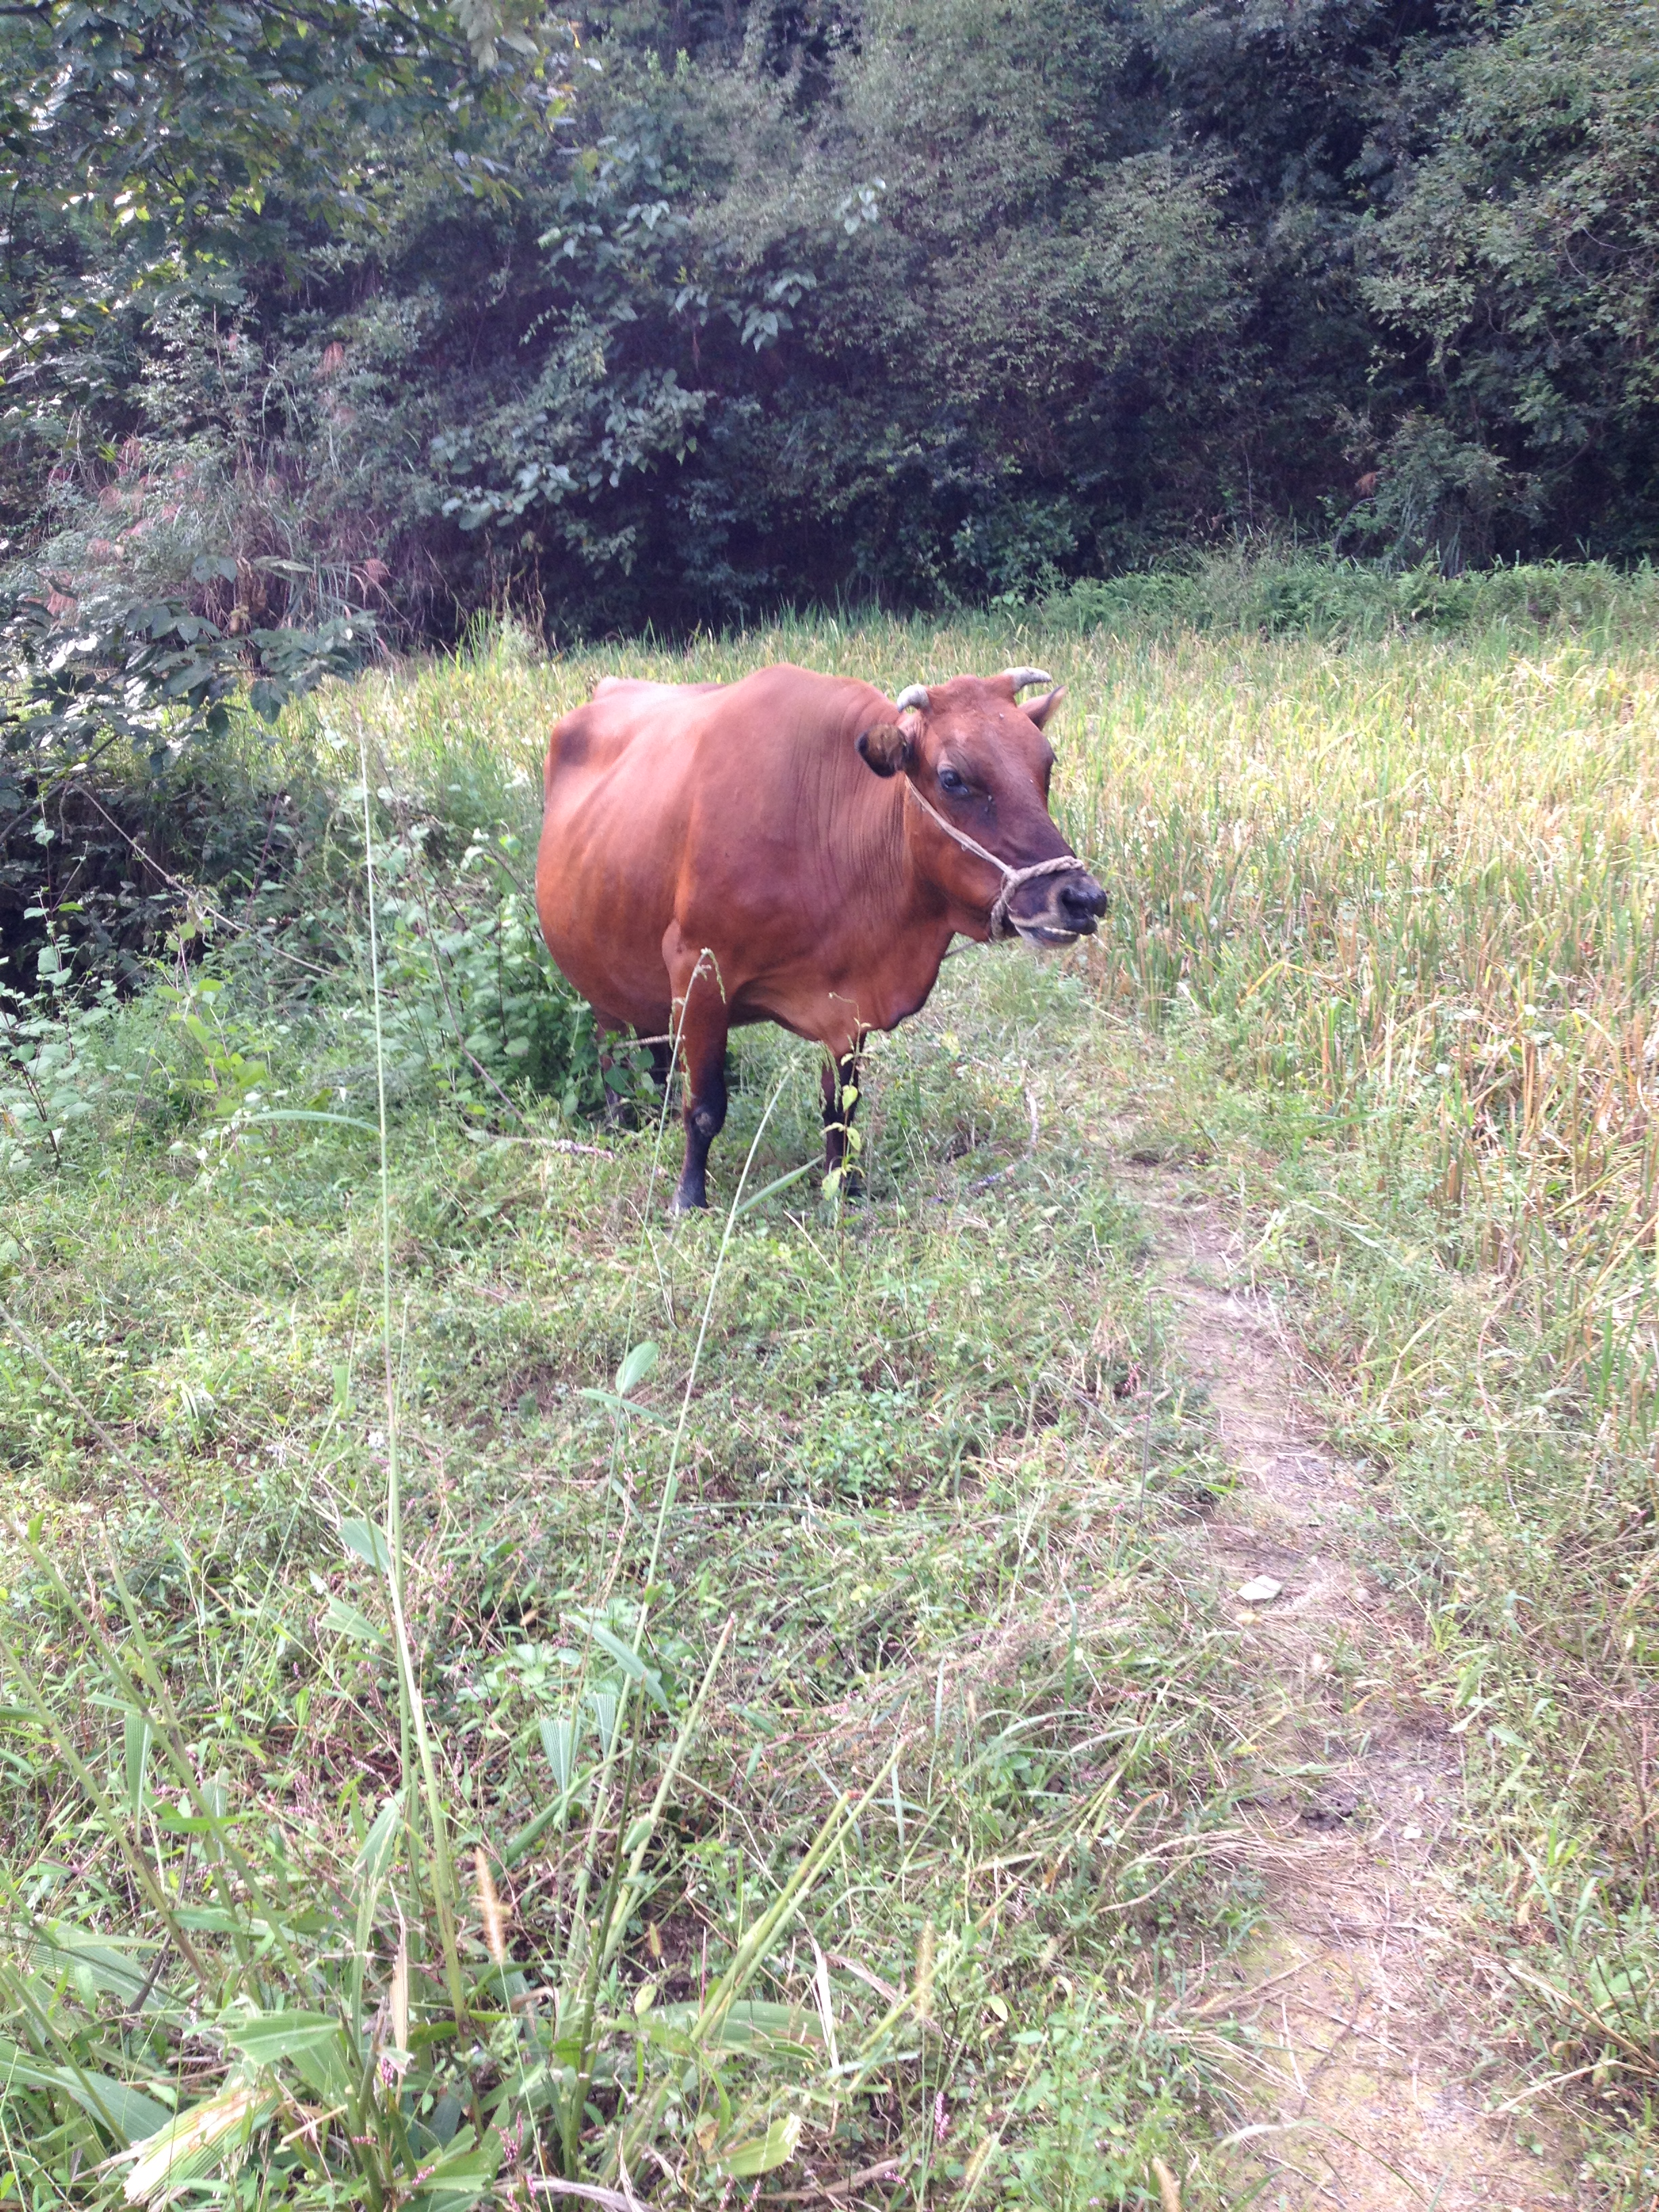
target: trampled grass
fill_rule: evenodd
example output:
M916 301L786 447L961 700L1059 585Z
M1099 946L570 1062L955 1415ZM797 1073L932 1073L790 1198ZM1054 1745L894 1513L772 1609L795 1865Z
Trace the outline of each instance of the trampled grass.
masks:
M820 623L671 652L623 646L545 662L509 635L469 659L374 675L291 721L264 775L322 792L273 959L230 928L88 1042L86 1119L15 1162L1 1252L0 1442L21 1534L6 1562L4 2121L19 2189L33 2203L167 2194L169 2170L202 2202L454 2204L567 2179L669 2202L744 2203L861 2172L868 2203L1155 2203L1155 2154L1205 2203L1205 2147L1230 2121L1203 1991L1256 1908L1231 1805L1254 1781L1254 1690L1179 1541L1218 1478L1202 1411L1164 1358L1112 1164L1127 1139L1212 1158L1322 1364L1328 1417L1375 1470L1376 1571L1422 1607L1425 1695L1445 1706L1469 1752L1468 1856L1484 1949L1510 1978L1514 2045L1608 2123L1585 2189L1641 2203L1640 2106L1656 2079L1653 1816L1653 991L1659 653L1538 625L1356 642ZM927 1012L872 1055L867 1204L840 1212L796 1188L668 1232L672 1132L599 1130L569 1101L515 1091L510 1061L434 1044L465 962L520 972L505 921L481 937L442 906L473 854L523 870L549 720L608 671L726 677L781 656L901 684L1030 658L1067 683L1056 807L1115 895L1101 940L1058 963L987 951L950 963ZM750 1033L715 1168L718 1210L814 1151L817 1073L803 1047ZM390 1328L385 1316L358 744L384 872ZM387 1549L387 1477L397 1449L403 1543Z

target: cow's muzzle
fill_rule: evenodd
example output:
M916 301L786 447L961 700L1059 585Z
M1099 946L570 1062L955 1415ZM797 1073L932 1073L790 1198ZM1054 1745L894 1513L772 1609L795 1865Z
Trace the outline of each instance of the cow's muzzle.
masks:
M1054 947L1095 933L1109 904L1106 892L1091 875L1080 871L1051 879L1053 887L1041 911L1027 915L1011 914L1009 919L1023 939L1035 945Z

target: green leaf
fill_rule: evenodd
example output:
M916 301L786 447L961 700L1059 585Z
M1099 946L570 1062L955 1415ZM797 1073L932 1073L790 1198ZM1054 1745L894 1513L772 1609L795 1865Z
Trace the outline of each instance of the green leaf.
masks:
M227 2043L262 2066L274 2066L283 2059L318 2048L341 2033L341 2024L336 2016L318 2012L295 2010L241 2017L222 2029Z
M581 1397L610 1408L614 1412L625 1412L648 1419L665 1428L672 1429L678 1425L675 1419L646 1406L635 1404L613 1392L583 1387L579 1393Z
M615 1691L596 1688L588 1692L588 1701L593 1711L601 1747L609 1747L617 1724L620 1701Z
M590 1624L589 1632L594 1640L616 1662L628 1677L638 1685L659 1711L666 1712L667 1705L659 1674L648 1668L631 1647L603 1624Z
M210 1812L205 1815L198 1816L180 1812L173 1806L162 1802L154 1806L152 1815L161 1827L174 1834L218 1836L230 1825L222 1813Z
M94 1989L118 1998L125 2010L131 2010L143 1996L147 2008L170 2002L170 1995L152 1976L157 1944L146 1939L134 1939L124 1944L88 1936L69 1922L55 1921L37 1938L39 1950L49 1960L70 1965L77 1978L88 1977Z
M362 1518L349 1518L341 1522L341 1537L347 1551L386 1574L391 1572L392 1561L390 1547L384 1531L377 1525Z
M322 1618L321 1626L325 1632L343 1636L350 1641L362 1644L384 1643L387 1635L355 1606L336 1595L331 1595Z
M129 2202L158 2205L170 2203L215 2171L228 2153L243 2147L270 2121L281 2103L278 2096L246 2081L235 2081L167 2122L161 2129L133 2147L139 2155L126 2179L125 2192Z
M447 2148L436 2162L425 2169L422 2186L415 2193L415 2201L432 2205L436 2212L460 2212L460 2209L476 2203L494 2180L500 2161L501 2145L498 2133L492 2128L475 2148L471 2127L459 2128Z
M9 2039L0 2037L0 2078L8 2088L34 2088L66 2096L121 2141L123 2147L151 2136L173 2118L167 2107L134 2087L100 2072L82 2068L60 2068L44 2065Z
M615 1389L617 1396L625 1400L655 1369L659 1358L658 1348L653 1341L646 1340L632 1347L624 1358L616 1376Z
M742 2142L721 2155L718 2162L719 2170L730 2178L742 2179L762 2175L787 2162L795 2154L802 2127L800 2117L792 2113L770 2124L763 2136Z
M143 1812L145 1802L149 1753L155 1737L155 1729L148 1713L129 1709L124 1717L124 1765L128 1804L136 1817Z
M168 2123L173 2116L166 2106L132 2085L101 2073L80 2069L77 2083L66 2078L65 2087L91 2112L94 2098L116 2133L128 2144L143 2140Z
M308 1122L330 1124L375 1136L379 1134L378 1124L357 1117L315 1109L270 1109L258 1111L248 1117L252 1123L289 1122Z
M814 2011L765 2000L738 2000L729 2008L704 2046L706 2050L810 2056L822 2048L822 2029ZM700 2014L699 2004L689 2002L656 2007L647 2018L647 2032L653 2034L659 2030L677 2043L688 2035Z
M333 2104L350 2095L356 2070L348 2033L338 2017L320 2013L295 2010L239 2019L223 2030L227 2042L255 2065L271 2070L285 2061L292 2064L307 2086Z
M541 1718L538 1725L542 1746L560 1792L568 1791L574 1770L575 1756L580 1736L580 1718L577 1716Z
M403 1821L403 1791L394 1790L384 1800L354 1862L354 1873L359 1883L366 1887L376 1886L384 1879L391 1863Z

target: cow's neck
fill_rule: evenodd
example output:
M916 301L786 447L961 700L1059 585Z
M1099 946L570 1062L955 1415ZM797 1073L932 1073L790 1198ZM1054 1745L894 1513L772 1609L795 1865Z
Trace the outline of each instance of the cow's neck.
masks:
M910 831L914 817L906 799L907 782L901 775L878 788L884 801L882 882L886 888L881 918L890 951L882 963L890 998L878 1026L888 1028L918 1011L930 994L953 936L971 927L974 918L963 913L923 871Z

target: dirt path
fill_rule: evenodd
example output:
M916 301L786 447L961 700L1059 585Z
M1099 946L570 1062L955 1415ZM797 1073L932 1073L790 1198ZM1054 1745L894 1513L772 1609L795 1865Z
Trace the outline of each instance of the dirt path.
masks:
M1161 1167L1127 1172L1152 1225L1154 1285L1167 1297L1180 1362L1207 1387L1239 1487L1217 1508L1204 1533L1211 1565L1279 1707L1264 1748L1273 1781L1249 1816L1276 1846L1267 1878L1270 1934L1241 1965L1237 2018L1249 2027L1252 2069L1238 2081L1242 2100L1265 2129L1237 2153L1242 2197L1270 2211L1530 2212L1580 2204L1562 2141L1529 2104L1505 2120L1487 2117L1517 2089L1494 2045L1458 1902L1461 1749L1443 1714L1416 1693L1420 1665L1407 1619L1356 1564L1362 1481L1323 1445L1299 1407L1292 1365L1270 1303L1232 1284L1243 1254L1200 1187ZM1281 1586L1279 1595L1248 1604L1236 1595L1262 1577ZM1334 1684L1349 1674L1346 1700Z

